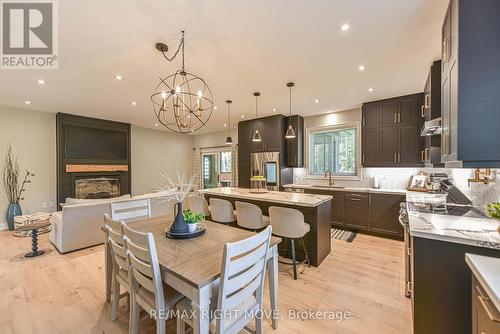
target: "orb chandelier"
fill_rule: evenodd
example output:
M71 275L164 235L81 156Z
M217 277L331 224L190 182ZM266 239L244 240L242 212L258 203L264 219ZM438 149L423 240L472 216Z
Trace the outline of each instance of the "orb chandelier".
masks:
M184 53L184 49L185 41L184 36L185 32L182 30L182 36L178 48L171 58L167 56L168 46L162 43L156 43L156 49L171 63L181 51L182 64L181 68L174 73L166 77L160 77L159 82L151 98L153 105L154 112L160 124L172 131L185 134L193 132L205 126L212 114L213 110L213 95L205 80L185 70Z

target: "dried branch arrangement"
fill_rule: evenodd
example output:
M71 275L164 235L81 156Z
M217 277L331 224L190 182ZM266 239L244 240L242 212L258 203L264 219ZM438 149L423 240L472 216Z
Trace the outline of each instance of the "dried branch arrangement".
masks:
M192 192L195 182L196 174L192 175L188 180L186 176L184 171L176 170L176 175L175 179L168 174L159 173L163 180L164 180L157 189L159 191L169 191L172 193L161 196L166 200L174 200L178 203L184 202L182 201L193 194Z
M9 144L7 148L7 151L5 156L3 174L3 181L4 189L6 193L9 203L14 204L19 202L24 199L22 196L26 189L27 184L31 183L30 178L36 176L27 169L21 182L20 183L20 170L17 158L18 157L14 158L11 145Z

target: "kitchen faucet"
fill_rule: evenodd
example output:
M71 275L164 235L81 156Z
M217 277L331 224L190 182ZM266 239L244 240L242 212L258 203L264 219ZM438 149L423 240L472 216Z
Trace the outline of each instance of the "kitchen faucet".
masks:
M330 170L326 170L324 177L327 178L327 175L329 175L329 184L327 185L331 186L334 186L335 182L336 181L332 180L332 172Z

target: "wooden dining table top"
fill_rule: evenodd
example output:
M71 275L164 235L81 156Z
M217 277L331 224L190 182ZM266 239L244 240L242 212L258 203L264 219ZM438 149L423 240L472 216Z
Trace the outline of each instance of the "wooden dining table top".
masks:
M127 223L128 226L141 232L149 232L153 234L157 250L160 266L166 272L174 275L195 287L199 288L215 280L220 276L223 256L224 245L229 242L235 242L255 235L255 232L245 230L238 228L228 226L210 221L199 222L206 225L206 230L204 234L198 237L191 239L173 239L167 238L165 231L173 222L172 217L164 216L156 217ZM270 247L275 246L281 242L281 238L272 236Z

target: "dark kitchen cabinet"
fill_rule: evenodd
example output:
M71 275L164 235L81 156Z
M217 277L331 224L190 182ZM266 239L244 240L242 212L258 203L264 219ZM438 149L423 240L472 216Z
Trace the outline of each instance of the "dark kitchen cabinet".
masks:
M424 140L420 138L420 130L423 125L423 119L421 113L423 102L423 94L419 93L385 100L371 102L363 104L362 113L363 120L362 143L362 162L364 167L413 167L422 166L423 163L421 158L419 152L424 149Z
M296 137L294 138L285 139L286 143L286 161L287 167L291 167L298 168L304 167L304 118L298 115L294 115L287 118L287 129L288 125L292 125L295 131Z
M441 74L442 64L441 59L433 62L428 75L424 91L424 104L422 107L422 116L426 122L437 119L441 119ZM441 135L439 134L428 135L423 137L424 143L424 148L420 152L422 161L426 167L443 167L441 160Z
M442 28L442 66L441 87L442 97L441 101L442 123L441 148L442 153L441 160L448 167L481 168L486 167L500 167L500 151L497 146L500 141L500 131L498 131L500 98L498 91L500 84L500 41L498 34L500 27L499 13L500 9L500 0L484 0L480 1L464 0L452 0L449 5Z
M331 207L332 211L331 216L331 220L336 223L342 225L346 224L345 223L345 219L344 206L345 196L344 192L332 192L328 195L331 195L333 197Z
M369 196L365 193L346 193L345 195L344 204L345 226L359 230L369 230L370 222L370 209Z
M370 231L392 235L398 237L403 237L403 231L398 222L399 217L400 203L404 201L404 197L384 194L370 194L371 212L371 218Z

